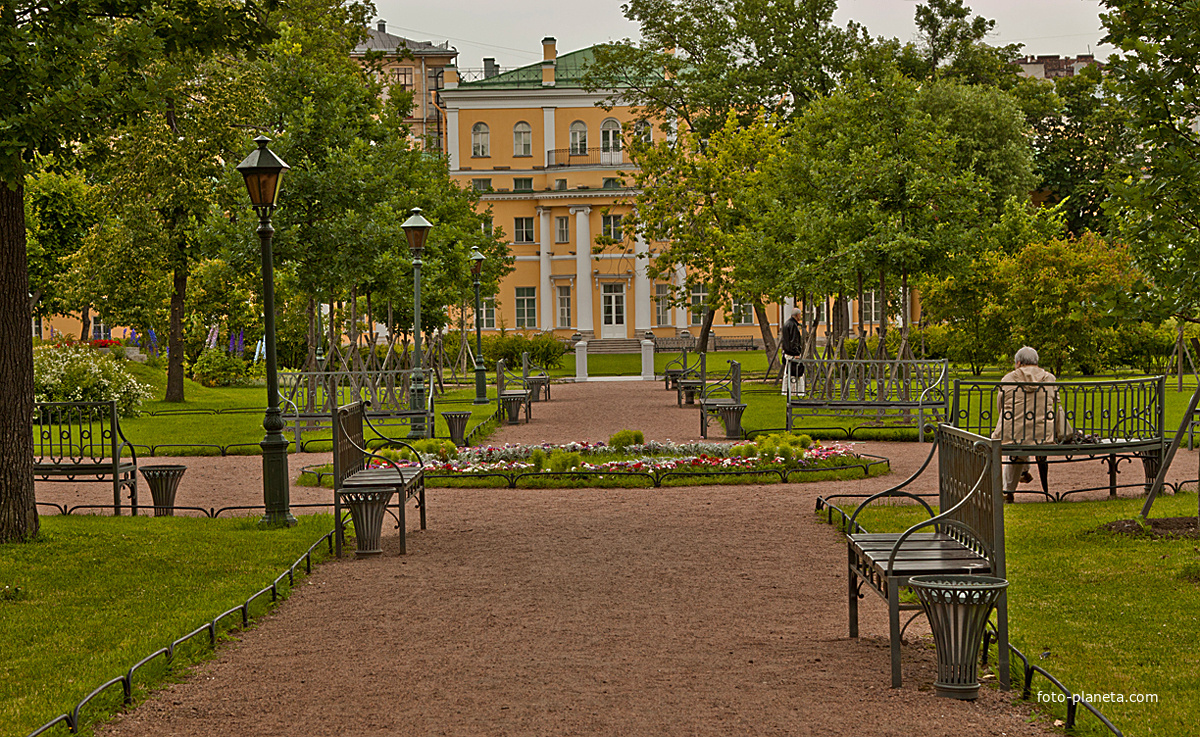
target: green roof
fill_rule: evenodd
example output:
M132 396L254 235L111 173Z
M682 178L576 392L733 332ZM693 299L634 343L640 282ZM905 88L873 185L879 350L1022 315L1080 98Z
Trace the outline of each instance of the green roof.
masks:
M542 89L542 61L533 64L518 68L489 78L468 82L460 82L459 89ZM594 47L589 47L584 49L561 55L556 58L555 77L555 87L580 87L585 68L594 58Z

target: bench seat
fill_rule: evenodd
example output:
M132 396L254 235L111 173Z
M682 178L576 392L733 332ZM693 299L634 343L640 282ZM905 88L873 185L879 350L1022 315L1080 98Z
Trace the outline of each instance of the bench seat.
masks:
M122 461L117 464L108 461L95 463L81 463L69 462L62 464L34 463L34 476L65 476L88 475L106 476L112 474L114 470L118 473L134 472L137 468L136 462L128 461Z

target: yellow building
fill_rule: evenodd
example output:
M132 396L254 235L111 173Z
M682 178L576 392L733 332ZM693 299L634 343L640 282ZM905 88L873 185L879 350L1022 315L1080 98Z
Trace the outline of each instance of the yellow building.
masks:
M467 80L453 67L447 67L440 96L446 117L446 147L452 179L481 193L481 206L492 208L494 226L501 229L515 258L515 270L501 282L494 303L484 307L483 329L550 330L563 337L578 332L590 340L639 340L648 330L663 338L687 330L697 334L704 312L669 305L670 298L686 281L682 266L666 281L653 281L646 275L646 256L655 246L639 239L592 253L598 235L622 241L621 219L631 208L635 193L626 187L621 174L635 168L624 153L623 136L633 133L634 117L627 106L606 111L597 105L608 96L604 91L589 92L580 86L583 69L593 57L592 47L558 56L555 38L544 38L542 62L502 72L489 58L482 78ZM760 337L752 310L746 306L715 315L713 334ZM768 315L776 335L790 305L768 305ZM699 287L689 296L691 304L702 305L704 294ZM658 129L642 129L640 135L663 135ZM810 315L825 324L824 310Z
M383 78L385 101L392 90L397 89L413 93L413 109L406 121L411 128L413 137L428 149L444 151L444 139L445 123L444 116L437 103L437 93L442 88L444 71L447 66L454 64L458 52L447 42L437 44L412 40L391 34L386 32L386 21L379 20L375 29L369 29L367 38L352 51L352 56L362 62L369 51L383 54L381 74Z

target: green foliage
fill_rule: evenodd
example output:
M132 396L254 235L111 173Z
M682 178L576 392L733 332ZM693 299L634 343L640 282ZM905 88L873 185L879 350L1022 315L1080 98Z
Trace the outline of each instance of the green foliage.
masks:
M135 416L142 402L150 397L150 390L131 375L123 363L108 355L101 354L85 345L66 345L44 344L33 349L34 377L34 402L85 402L116 401L119 414L123 417Z
M1113 335L1114 339L1112 362L1116 364L1132 366L1142 373L1149 375L1166 374L1176 346L1177 336L1176 328L1169 323L1156 326L1146 322L1123 321Z
M26 240L30 287L35 314L44 316L56 313L75 311L83 305L71 303L62 292L60 280L66 269L63 259L79 249L87 232L98 220L94 205L90 200L90 187L80 172L59 173L51 171L41 171L27 176L25 184Z
M445 461L458 456L458 450L453 441L446 439L426 438L411 441L410 444L421 454L427 456L435 456L440 460ZM380 455L395 461L411 461L416 460L411 451L403 447L398 448L386 448L375 451Z
M565 473L580 468L582 461L580 454L576 452L569 453L561 450L555 449L549 456L547 460L547 467L552 472Z
M642 445L645 441L643 431L621 430L611 436L608 441L608 445L617 450L623 451L627 447L631 445Z
M519 372L522 366L522 354L526 352L530 353L530 361L548 370L560 367L567 349L565 345L550 333L540 333L530 336L528 334L505 331L499 334L486 335L483 339L484 361L493 367L496 361L504 359L509 370Z
M238 386L244 384L247 377L247 365L244 360L219 349L205 349L191 367L193 380L206 387L221 387Z
M548 455L540 448L536 448L531 452L529 460L533 467L534 471L540 472L545 468Z

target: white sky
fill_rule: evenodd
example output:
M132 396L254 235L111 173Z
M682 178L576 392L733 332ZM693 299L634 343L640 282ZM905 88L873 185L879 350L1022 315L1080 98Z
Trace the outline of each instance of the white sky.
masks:
M495 57L502 68L521 66L541 60L540 40L545 36L555 36L560 54L602 42L637 36L639 27L623 18L620 0L443 0L433 3L420 3L409 0L375 0L379 17L387 21L388 32L418 40L440 42L448 40L458 51L460 68L481 68L483 57ZM1114 50L1098 45L1103 33L1099 18L1100 0L966 0L975 13L996 21L992 44L1024 43L1024 53L1070 56L1092 52L1102 59ZM852 19L865 25L873 36L897 37L906 42L914 35L913 15L918 0L840 0L835 22L840 26Z

